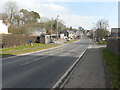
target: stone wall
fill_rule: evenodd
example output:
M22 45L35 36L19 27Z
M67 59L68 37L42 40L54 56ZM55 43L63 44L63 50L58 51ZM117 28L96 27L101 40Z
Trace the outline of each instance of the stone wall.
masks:
M113 52L117 55L120 56L120 38L109 38L107 41L107 48Z

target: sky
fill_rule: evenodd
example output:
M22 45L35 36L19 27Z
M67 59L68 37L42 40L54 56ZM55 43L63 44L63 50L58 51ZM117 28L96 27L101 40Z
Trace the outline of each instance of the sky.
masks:
M32 11L35 11L39 13L41 17L46 17L50 19L52 18L56 19L57 15L59 15L59 20L62 20L66 26L70 27L71 25L74 28L83 27L84 29L88 29L90 30L94 26L97 21L101 19L105 19L108 20L110 28L114 28L118 27L118 0L114 0L114 3L113 0L12 0L16 2L20 10L22 8ZM3 11L4 3L11 0L0 0L0 12L2 12Z

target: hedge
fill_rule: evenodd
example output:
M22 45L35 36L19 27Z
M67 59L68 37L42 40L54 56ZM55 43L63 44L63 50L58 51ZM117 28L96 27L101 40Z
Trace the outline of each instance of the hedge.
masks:
M32 40L33 42L34 43L39 41L37 39L39 38L36 36L20 35L10 34L2 34L2 42L0 43L2 48L7 48L17 46L29 44L29 40Z

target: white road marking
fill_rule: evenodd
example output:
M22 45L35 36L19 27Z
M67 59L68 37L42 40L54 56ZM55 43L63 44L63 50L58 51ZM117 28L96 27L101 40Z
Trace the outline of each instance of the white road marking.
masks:
M2 65L7 65L17 62L30 59L32 57L28 57L26 58L25 58L18 60L10 62L11 63L4 64ZM44 52L39 54L39 53L35 55L42 55L47 54L55 51L48 51L49 52ZM61 48L57 49L59 50L55 50L58 51L62 50L62 48ZM52 55L54 54L50 54L48 55ZM10 58L12 58L11 56Z
M53 54L50 54L46 56L40 58L34 59L36 60L31 61L21 64L21 66L25 66L26 65L34 62L48 57L51 55L54 55L54 52ZM59 53L61 53L59 52L64 50L60 50L60 51L55 53L55 54Z
M66 45L66 44L56 47L54 47L46 49L44 49L37 51L26 53L21 54L14 56L3 58L2 57L2 61L3 59L14 58L15 57L27 55L35 53L42 52L49 50L54 50L52 49L60 48Z

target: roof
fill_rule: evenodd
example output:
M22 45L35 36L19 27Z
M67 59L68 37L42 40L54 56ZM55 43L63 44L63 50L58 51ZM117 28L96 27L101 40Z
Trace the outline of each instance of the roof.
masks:
M47 31L43 28L40 28L33 27L29 28L30 30L40 32L45 32Z
M68 33L75 33L75 32L71 30L67 30Z

